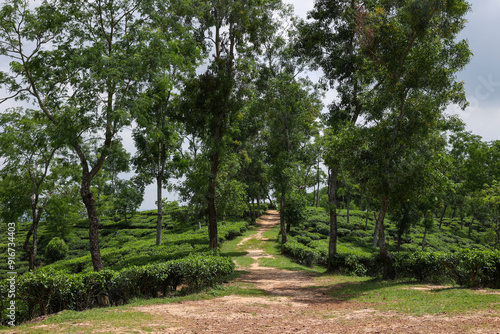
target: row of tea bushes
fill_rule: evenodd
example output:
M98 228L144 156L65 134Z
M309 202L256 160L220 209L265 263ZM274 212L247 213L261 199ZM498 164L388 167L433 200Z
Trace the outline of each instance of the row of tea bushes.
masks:
M178 286L182 285L185 291L197 291L205 287L210 287L221 281L224 277L234 272L234 264L230 258L208 254L196 254L178 260L141 266L132 266L119 271L107 270L96 272L85 272L72 274L50 270L40 270L34 274L29 272L17 278L16 287L16 318L18 322L26 321L37 316L55 313L66 309L75 310L83 310L97 306L120 305L135 297L143 297L147 298L167 296L171 292L176 291ZM2 310L7 310L7 306L10 302L8 296L9 282L5 280L0 283L0 305ZM2 314L2 322L6 322L6 314Z

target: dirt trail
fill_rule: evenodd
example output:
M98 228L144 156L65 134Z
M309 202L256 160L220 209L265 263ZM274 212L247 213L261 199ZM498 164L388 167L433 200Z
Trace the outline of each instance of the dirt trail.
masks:
M262 250L244 246L252 239L263 240L263 232L279 223L279 214L275 211L268 211L266 216L262 217L258 223L259 228L256 234L243 239L240 244L254 261L250 268L244 268L245 272L234 284L248 284L264 291L269 295L254 297L230 296L208 300L196 301L173 304L136 307L137 311L153 314L156 321L148 326L158 329L157 333L264 333L268 334L295 333L500 333L500 319L489 313L455 316L427 316L417 317L395 312L383 312L372 309L368 305L351 301L340 301L332 298L325 293L328 285L321 283L322 278L305 272L282 270L261 266L259 261L264 258L273 257Z

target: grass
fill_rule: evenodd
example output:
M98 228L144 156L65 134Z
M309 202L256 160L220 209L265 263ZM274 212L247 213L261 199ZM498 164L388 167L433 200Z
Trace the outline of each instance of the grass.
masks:
M264 258L260 260L260 265L266 267L274 267L278 269L291 270L297 270L309 272L314 273L320 273L324 271L324 269L319 267L309 267L299 264L295 262L290 258L281 254L281 250L280 246L277 242L277 237L280 227L279 228L279 224L263 233L263 238L269 240L260 240L259 246L266 252L275 258Z
M455 315L481 311L493 311L500 315L500 294L495 294L488 291L483 291L447 286L441 286L423 285L405 282L376 280L368 278L358 278L350 277L349 279L331 286L327 293L336 300L359 303L367 303L366 307L384 311L400 312L414 316L433 315Z
M249 253L244 250L247 248L246 246L238 245L243 239L255 234L257 229L257 226L250 226L244 234L235 238L235 239L224 242L221 247L221 254L226 256L230 256L236 263L240 267L245 268L249 268L254 261L252 258L245 256Z
M42 333L46 332L55 333L80 333L113 332L114 329L119 328L131 333L141 331L149 332L153 330L158 330L159 328L152 328L151 324L154 320L154 315L136 311L128 306L126 307L98 308L82 312L70 311L64 311L50 317L39 323L21 325L8 332L17 333Z

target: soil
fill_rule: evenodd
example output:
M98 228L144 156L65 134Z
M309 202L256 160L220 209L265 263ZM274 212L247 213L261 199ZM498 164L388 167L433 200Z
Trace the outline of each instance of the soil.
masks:
M453 316L441 315L412 316L397 312L384 312L372 309L366 304L349 301L339 301L326 294L327 287L319 283L317 275L300 271L291 271L259 266L259 259L273 257L262 250L248 248L247 255L255 260L250 268L245 268L245 273L237 281L229 284L250 284L256 288L264 290L268 295L255 297L229 296L209 300L191 301L173 304L135 307L137 311L153 314L156 324L149 324L154 328L159 328L158 333L253 333L277 334L286 333L496 333L500 333L500 318L495 311ZM250 238L263 239L263 232L279 223L279 214L275 211L270 211L258 221L259 228L257 234L244 239L240 243L243 247Z

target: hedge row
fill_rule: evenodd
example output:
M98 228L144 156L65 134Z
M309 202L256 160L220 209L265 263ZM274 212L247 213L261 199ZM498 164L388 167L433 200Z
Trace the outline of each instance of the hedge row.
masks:
M282 250L283 254L288 255L296 260L300 263L304 265L310 266L314 264L318 264L326 263L326 259L323 254L319 250L308 247L301 243L290 237L289 237L286 243L282 246Z
M500 251L490 251L465 249L453 253L447 252L402 252L394 254L394 264L396 272L399 277L404 277L416 279L423 282L432 282L436 283L449 282L464 286L473 287L487 287L496 289L500 288Z
M65 309L76 310L83 310L97 306L120 305L135 297L144 297L148 298L165 296L170 292L175 291L181 284L186 291L196 291L204 287L209 287L219 282L223 277L232 273L234 269L234 264L229 258L213 255L206 255L196 254L182 259L137 267L133 266L120 271L104 270L97 272L86 272L75 274L71 274L50 270L46 271L40 270L34 274L30 272L17 278L16 287L16 298L17 320L25 321L37 316L55 313ZM9 304L7 292L10 284L5 280L0 282L1 306ZM2 321L6 319L2 313Z
M400 252L392 254L394 267L398 278L414 279L421 282L442 283L451 283L463 286L476 287L500 288L500 251L492 251L464 249L456 252ZM333 260L333 267L340 272L361 276L379 276L382 272L382 262L379 253L368 254L363 252L337 252ZM302 264L310 266L314 264L327 265L327 249L315 247L314 241L310 242L309 247L295 240L295 238L291 238L283 247L283 253L292 257Z

